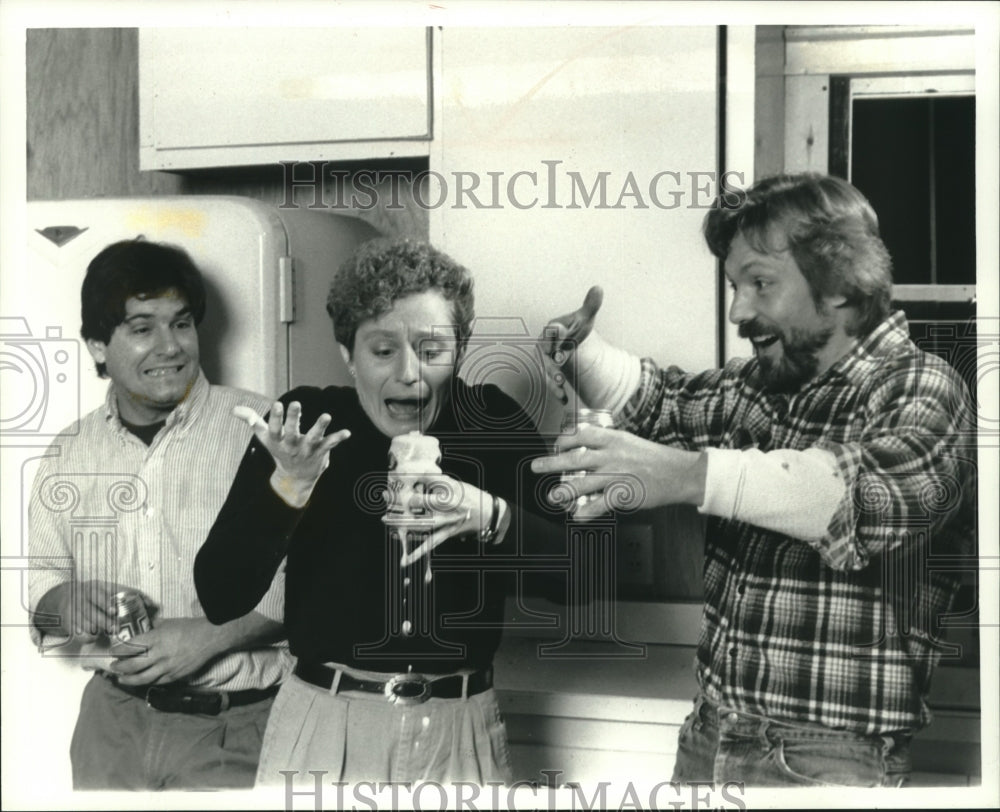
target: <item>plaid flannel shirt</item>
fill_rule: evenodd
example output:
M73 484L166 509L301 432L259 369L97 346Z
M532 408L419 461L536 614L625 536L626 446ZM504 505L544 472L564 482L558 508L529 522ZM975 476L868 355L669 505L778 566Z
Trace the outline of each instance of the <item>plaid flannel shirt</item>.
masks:
M641 386L617 417L617 426L654 441L686 448L826 449L834 454L847 488L822 540L806 542L725 517L709 517L706 537L705 604L696 660L698 682L708 698L722 705L776 719L813 722L867 734L920 728L931 720L926 701L932 669L947 646L936 635L936 622L949 611L957 584L954 561L970 554L971 527L957 519L970 516L975 439L967 392L955 371L937 357L924 354L910 341L905 316L895 312L832 367L791 396L767 394L761 387L757 360L733 360L722 369L691 375L673 367L661 370L644 358Z

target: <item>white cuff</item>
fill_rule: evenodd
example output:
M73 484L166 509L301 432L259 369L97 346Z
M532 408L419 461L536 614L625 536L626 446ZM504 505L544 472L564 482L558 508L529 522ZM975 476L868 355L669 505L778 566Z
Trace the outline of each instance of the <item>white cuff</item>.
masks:
M704 502L698 508L699 512L748 523L806 541L818 541L824 537L830 522L845 493L845 485L832 452L816 448L799 451L781 449L765 453L756 449L742 450L708 448Z
M624 407L639 386L641 379L641 359L608 343L595 330L578 348L577 380L578 391L583 401L591 408L607 409L614 413Z

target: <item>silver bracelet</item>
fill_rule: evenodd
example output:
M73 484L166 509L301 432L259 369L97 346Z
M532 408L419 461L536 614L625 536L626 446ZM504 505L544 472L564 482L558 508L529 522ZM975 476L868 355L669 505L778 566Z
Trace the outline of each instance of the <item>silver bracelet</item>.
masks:
M495 543L498 534L500 513L500 498L494 495L492 498L492 510L489 524L487 528L481 531L480 536L480 543L484 545L490 545Z

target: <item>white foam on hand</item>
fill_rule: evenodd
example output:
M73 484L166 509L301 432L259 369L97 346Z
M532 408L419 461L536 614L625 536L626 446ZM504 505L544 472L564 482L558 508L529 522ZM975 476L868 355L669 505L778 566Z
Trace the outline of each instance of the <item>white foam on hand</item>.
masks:
M251 429L256 428L258 425L266 427L267 425L263 419L253 408L244 406L235 406L232 412L233 416L246 422Z

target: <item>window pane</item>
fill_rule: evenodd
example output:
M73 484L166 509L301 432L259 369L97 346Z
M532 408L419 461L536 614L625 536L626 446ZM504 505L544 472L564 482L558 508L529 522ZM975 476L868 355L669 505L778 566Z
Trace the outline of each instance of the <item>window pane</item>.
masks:
M882 237L893 259L895 282L901 284L929 284L931 280L930 245L930 185L928 181L929 151L927 99L854 99L851 156L851 182L868 198L878 215Z
M869 199L879 216L882 236L893 258L896 284L975 284L975 224L974 143L975 99L971 96L923 96L908 98L854 98L852 109L851 180Z
M963 97L942 97L931 100L934 112L935 178L937 233L937 282L955 284L975 284L975 276L975 100L973 96Z

